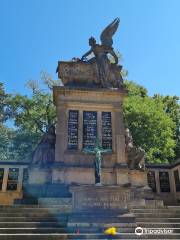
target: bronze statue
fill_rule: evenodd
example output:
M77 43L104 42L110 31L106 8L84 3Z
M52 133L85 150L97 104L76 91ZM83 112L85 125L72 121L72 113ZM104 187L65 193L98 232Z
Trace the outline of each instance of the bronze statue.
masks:
M101 184L101 169L102 157L102 153L112 152L112 150L110 149L103 149L100 145L99 139L97 137L96 141L96 145L94 149L86 148L83 149L83 152L86 153L90 153L95 154L95 159L94 163L95 171L95 183L97 184Z
M53 125L49 127L48 131L42 138L40 142L37 146L33 154L33 156L31 164L33 165L42 166L40 167L45 166L54 162L55 158L55 143L56 139L55 130L55 126Z
M116 87L120 87L122 84L122 79L117 78L113 84L109 81L110 77L113 73L113 65L110 61L108 57L108 53L109 54L114 58L114 68L118 63L118 58L114 51L112 47L113 41L112 37L115 33L118 27L120 22L119 18L116 18L113 22L106 27L101 34L100 38L102 43L101 45L96 43L95 37L91 37L89 40L89 44L91 48L88 52L83 55L81 59L83 60L87 57L93 53L95 57L90 59L88 62L93 63L91 62L95 61L97 65L99 78L101 83L102 87L113 87L114 84Z
M138 147L135 147L133 143L133 139L131 134L128 128L126 128L125 133L125 140L127 156L127 162L128 166L131 170L134 169L144 170L145 166L145 152L142 148Z
M101 44L97 44L95 38L91 37L89 40L89 44L91 48L88 52L83 55L81 59L77 58L73 58L72 62L59 62L57 70L59 78L61 78L65 86L71 83L82 84L90 83L96 85L96 87L111 88L123 88L123 81L121 73L122 66L118 65L118 58L112 46L113 44L113 40L112 38L115 33L116 32L120 21L117 17L113 22L106 27L101 34L100 38L101 40ZM113 64L108 57L110 54L114 60ZM88 58L93 53L95 57Z

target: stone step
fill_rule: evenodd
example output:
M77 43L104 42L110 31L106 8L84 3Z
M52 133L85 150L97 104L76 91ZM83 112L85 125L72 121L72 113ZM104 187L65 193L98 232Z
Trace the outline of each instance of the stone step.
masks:
M44 218L52 217L56 217L55 218L59 216L65 216L63 215L68 213L62 212L58 213L58 212L53 213L51 212L28 212L21 214L23 213L4 213L6 212L2 213L0 211L0 218L3 217L23 217L21 216L26 217L38 217L36 218L40 217L39 218L45 217Z
M135 223L129 223L113 222L107 222L109 223L103 222L91 222L93 223L87 222L77 222L73 223L69 222L71 223L68 222L68 227L72 228L73 227L79 227L84 228L82 227L88 228L89 226L89 228L93 227L104 228L108 228L114 226L112 227L123 228L134 228L138 225Z
M174 209L172 208L179 209L180 209L180 205L177 205L173 206L167 206L168 209Z
M0 210L5 209L18 209L31 208L35 209L40 208L57 208L61 206L70 206L73 204L67 203L63 202L65 203L59 204L45 204L29 205L21 205L17 204L11 205L0 205Z
M67 221L67 217L65 214L64 216L48 217L38 217L40 216L34 217L23 217L25 216L21 217L16 217L18 216L13 217L9 217L5 216L6 217L0 217L0 223L3 222L39 222L37 221L44 222L58 222L56 221L60 222L63 221L63 222Z
M136 221L139 222L154 222L154 224L159 222L163 222L176 223L180 223L180 218L149 218L143 217L145 218L136 218Z
M2 228L36 228L43 227L41 228L48 227L46 228L51 227L57 228L62 227L66 227L66 222L0 222L0 232Z
M77 231L80 233L103 233L106 228L92 227L79 227L69 228L68 226L68 230L67 228L66 232L71 233L77 233ZM123 227L119 228L116 228L118 232L123 233L133 233L135 232L135 228L133 227L134 228L130 227L129 228L127 227Z
M10 212L12 213L16 212L20 212L22 213L31 211L32 212L40 212L45 211L43 212L49 211L53 212L57 211L61 211L66 210L64 211L71 210L71 206L67 205L61 205L57 207L52 207L48 208L46 207L42 207L34 208L28 207L20 208L22 207L12 208L4 208L0 209L0 211L1 213L6 212L6 213Z
M72 205L72 198L39 198L38 200L38 204L41 205L53 205L51 206L55 205L68 204Z
M21 234L26 233L26 234L35 233L40 233L38 234L47 233L66 233L65 228L61 227L21 227L23 228L19 227L20 228L16 227L14 227L16 228L10 227L12 228L0 228L0 234L7 233L5 234L15 233L13 234L17 233Z
M41 210L43 211L39 210L40 211L36 210L32 211L31 210L19 211L7 211L7 213L4 209L4 211L0 211L0 217L7 214L9 216L16 216L16 215L20 217L21 216L25 216L29 214L34 215L32 214L36 215L40 214L41 215L45 214L43 215L54 214L52 215L58 214L67 213L71 212L71 209L65 208L67 209L55 209Z
M60 233L52 234L29 234L25 233L23 234L16 234L0 235L0 239L3 240L67 240L74 239L78 240L83 239L87 239L91 240L96 239L101 239L105 240L110 239L132 239L130 240L139 239L143 240L158 239L167 239L165 240L172 239L180 239L180 236L178 235L173 235L169 236L163 235L151 235L138 236L134 234L129 233L119 234L121 235L111 236L112 237L102 234L72 234L74 235L66 234L58 234Z
M175 217L180 218L180 214L172 213L159 213L157 212L156 214L154 213L155 214L151 213L144 213L140 212L142 213L135 213L135 217L138 218L177 218Z
M180 223L176 223L172 222L173 223L163 222L155 222L157 223L151 222L137 222L137 225L142 227L153 228L180 228Z
M163 209L162 208L160 209L151 209L145 208L147 209L138 208L140 209L131 209L131 212L134 213L141 213L139 212L148 213L158 213L156 212L161 213L175 213L175 212L180 214L180 209L173 209L175 208L169 209L165 209L167 208Z

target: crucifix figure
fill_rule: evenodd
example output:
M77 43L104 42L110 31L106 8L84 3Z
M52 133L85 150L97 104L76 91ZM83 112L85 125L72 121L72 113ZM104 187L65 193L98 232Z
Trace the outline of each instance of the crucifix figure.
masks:
M99 139L97 138L96 140L96 144L94 148L92 149L87 147L83 149L83 152L86 153L90 153L95 154L95 159L94 163L95 171L95 184L100 185L101 183L101 167L102 157L102 153L107 153L107 152L111 153L113 151L110 149L103 149L100 145Z

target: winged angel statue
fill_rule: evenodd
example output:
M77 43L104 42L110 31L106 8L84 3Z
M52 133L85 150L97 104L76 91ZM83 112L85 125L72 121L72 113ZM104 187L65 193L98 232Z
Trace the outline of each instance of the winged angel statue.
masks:
M118 87L118 88L122 86L123 80L120 72L122 68L123 67L118 65L118 58L112 46L113 44L113 40L112 38L115 33L117 30L120 22L119 18L115 18L113 22L108 25L102 32L100 36L101 41L101 45L96 43L95 37L91 37L89 40L89 44L92 48L86 53L82 56L81 60L86 60L88 56L92 55L93 52L94 56L94 57L89 59L88 62L92 62L91 63L95 61L97 64L99 79L102 86L103 87ZM114 64L109 60L108 54L112 56L114 60Z
M98 87L107 88L121 88L123 85L123 81L121 73L122 66L118 65L118 58L112 46L113 44L113 40L112 38L115 33L116 32L120 22L119 18L117 18L104 29L100 36L101 44L97 44L95 38L91 37L89 40L90 50L83 55L81 59L77 58L73 58L71 62L59 61L58 64L57 71L59 77L62 81L64 85L68 85L75 84L79 86L81 85L83 86L87 84ZM109 59L111 55L111 60Z

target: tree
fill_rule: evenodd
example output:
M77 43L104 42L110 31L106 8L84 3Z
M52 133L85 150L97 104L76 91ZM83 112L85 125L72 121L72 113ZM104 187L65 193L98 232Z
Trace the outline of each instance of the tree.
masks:
M19 94L9 96L7 106L7 110L10 117L14 122L15 128L12 139L11 140L11 144L9 156L14 159L19 160L24 160L30 158L33 151L35 147L40 140L43 134L47 132L50 126L56 122L56 115L55 106L53 105L52 92L53 91L49 91L53 85L58 84L58 82L52 80L52 78L46 73L42 72L41 79L42 85L38 84L38 81L32 80L28 81L27 85L32 91L32 96L23 96Z
M163 100L159 97L149 97L147 90L143 87L131 81L126 81L125 84L129 92L128 96L124 104L124 111L125 125L129 128L132 133L135 145L142 147L146 151L147 161L152 162L166 162L173 161L176 155L175 154L176 143L175 138L175 130L177 127L177 116L174 112L174 108L172 109L172 104L164 96Z
M157 103L162 102L163 104L163 108L166 114L172 119L176 126L175 125L174 134L174 139L176 143L175 152L175 159L180 158L180 106L178 102L179 101L179 97L175 96L164 96L157 94L156 93L153 97Z

